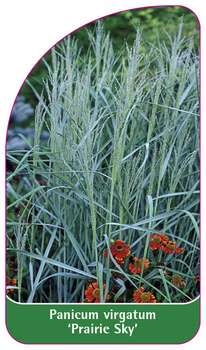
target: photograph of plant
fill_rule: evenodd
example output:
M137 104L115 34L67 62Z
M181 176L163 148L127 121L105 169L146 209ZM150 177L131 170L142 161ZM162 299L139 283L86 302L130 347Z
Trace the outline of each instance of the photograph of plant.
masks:
M6 177L7 213L7 267L6 292L8 297L20 303L183 303L193 301L199 294L200 265L199 226L199 64L199 25L196 16L187 8L170 6L130 10L98 20L82 28L60 41L42 58L26 80L15 102L11 115L7 138L7 172Z

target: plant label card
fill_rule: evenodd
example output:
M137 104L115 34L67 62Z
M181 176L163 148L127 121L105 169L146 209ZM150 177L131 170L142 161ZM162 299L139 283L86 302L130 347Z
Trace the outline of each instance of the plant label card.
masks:
M195 336L199 327L200 238L199 231L200 180L199 175L200 131L199 108L200 91L199 80L199 41L200 29L198 19L191 9L179 6L155 6L134 9L112 14L89 23L68 35L53 46L39 61L26 78L15 100L8 125L6 166L7 195L6 270L6 303L7 327L11 336L18 341L27 344L74 344L78 343L131 344L178 344L187 342Z

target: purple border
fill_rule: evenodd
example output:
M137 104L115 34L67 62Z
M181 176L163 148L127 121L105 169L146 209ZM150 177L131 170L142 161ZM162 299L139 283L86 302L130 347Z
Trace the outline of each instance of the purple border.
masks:
M195 15L198 21L199 25L199 46L200 56L199 60L200 64L199 74L200 78L200 93L199 97L200 105L200 119L199 124L200 128L199 132L200 148L200 248L201 246L201 26L200 21L196 14L189 8L185 6L179 5L157 5L153 6L149 6L133 8L116 12L100 17L81 26L76 29L65 36L56 43L41 57L30 71L24 80L18 92L13 104L10 115L9 119L6 133L5 156L5 185L6 183L6 149L8 129L11 116L15 103L20 91L26 80L32 71L44 56L55 46L69 35L86 26L87 25L104 18L117 14L129 11L148 8L165 7L181 7L187 9ZM200 295L199 300L200 298L199 315L200 315L199 320L199 327L197 331L193 337L185 342L181 343L24 343L17 340L11 335L7 327L7 321L6 323L7 318L6 307L6 243L5 246L5 324L7 331L11 337L17 342L21 344L30 345L85 345L83 344L94 345L98 344L107 345L119 345L123 344L128 345L173 345L171 344L178 345L185 344L192 340L197 334L200 328L201 322L201 277L200 280ZM6 185L5 187L5 243L6 241ZM201 275L201 248L200 250L200 277Z

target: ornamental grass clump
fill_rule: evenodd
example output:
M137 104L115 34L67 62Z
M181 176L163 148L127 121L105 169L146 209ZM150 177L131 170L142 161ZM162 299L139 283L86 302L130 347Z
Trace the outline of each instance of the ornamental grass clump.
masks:
M17 287L8 295L17 301L32 303L106 303L173 303L191 301L199 295L199 247L199 63L191 38L181 38L182 21L178 33L168 33L169 42L162 42L160 36L156 43L143 43L139 29L132 47L124 46L120 53L115 51L108 33L104 33L103 25L98 20L95 32L88 31L90 42L87 52L83 56L73 33L52 48L52 63L47 62L47 55L43 60L48 69L48 76L43 82L44 86L41 97L32 85L29 76L26 82L39 100L35 115L35 132L34 143L27 149L7 151L8 164L12 164L12 171L7 170L7 277ZM46 132L50 135L47 143L41 143L41 133ZM11 270L10 257L16 257L17 267Z

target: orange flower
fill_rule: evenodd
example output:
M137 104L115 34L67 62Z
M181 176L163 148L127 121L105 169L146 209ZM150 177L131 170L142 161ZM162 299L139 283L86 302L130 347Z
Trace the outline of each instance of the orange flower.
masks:
M196 276L193 276L193 279L197 279L200 278L200 275Z
M149 246L151 246L151 249L154 250L155 250L162 247L162 245L166 245L167 241L168 241L168 237L166 235L157 233L155 236L152 234L150 234L150 237L154 239L153 240L149 242Z
M15 286L16 288L16 279L11 279L8 277L6 277L6 282L7 286ZM9 293L9 291L13 291L15 289L11 288L12 289L8 288L10 289L6 289L6 293Z
M100 303L100 289L98 287L98 283L92 283L92 285L89 285L87 289L86 291L85 289L86 302L89 302ZM109 298L109 294L107 293L106 299L108 300ZM103 291L106 287L106 284L103 285ZM82 302L85 302L85 298L84 301ZM104 290L103 293L104 295Z
M148 291L149 292L144 292L144 288L142 287L140 287L140 290L135 290L134 295L133 293L133 297L135 301L135 303L156 303L156 300L153 294L152 294Z
M172 278L171 282L173 285L177 285L178 288L183 288L181 287L185 286L186 283L185 282L180 275L176 275Z
M177 248L176 245L177 243L172 241L168 241L166 246L162 246L161 249L166 253L170 252L171 256L173 253L174 252L179 253L184 249L182 248Z
M128 268L132 271L131 272L135 274L138 273L140 274L142 270L143 258L139 259L138 259L135 257L132 258L133 262L134 263L130 263ZM150 264L148 260L148 259L145 258L144 267L143 269L146 269L149 265Z
M119 239L116 242L114 241L113 245L110 245L110 250L112 255L119 264L123 264L124 263L123 259L130 254L130 251L127 249L130 249L130 245L124 245L124 241L123 241ZM108 252L106 252L102 255L105 257L109 256L108 255Z

